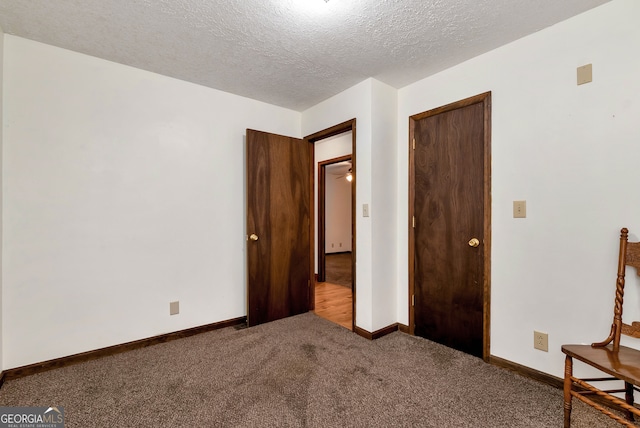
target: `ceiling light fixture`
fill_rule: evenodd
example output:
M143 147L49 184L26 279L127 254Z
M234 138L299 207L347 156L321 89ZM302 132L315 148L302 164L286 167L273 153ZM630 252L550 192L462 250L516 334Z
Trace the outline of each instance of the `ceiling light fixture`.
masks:
M348 182L352 182L353 178L352 174L351 173L350 171L349 173L347 173L345 177ZM329 0L325 0L327 1Z

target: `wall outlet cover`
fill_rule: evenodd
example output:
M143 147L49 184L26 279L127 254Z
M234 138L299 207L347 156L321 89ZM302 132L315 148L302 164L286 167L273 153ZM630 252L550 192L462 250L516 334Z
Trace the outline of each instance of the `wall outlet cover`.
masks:
M170 315L175 315L179 314L179 301L173 301L175 302L170 302Z
M577 84L580 85L592 82L592 64L588 64L577 68Z
M513 218L526 218L526 201L522 200L518 201L513 201Z
M534 348L543 351L548 352L548 335L549 334L536 331L534 331Z

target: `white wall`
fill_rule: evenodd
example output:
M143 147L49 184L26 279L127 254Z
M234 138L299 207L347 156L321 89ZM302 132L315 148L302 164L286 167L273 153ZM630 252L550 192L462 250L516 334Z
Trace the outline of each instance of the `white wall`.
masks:
M2 159L3 145L3 88L3 75L4 53L4 33L1 26L0 29L0 372L3 368L3 325L2 296L3 292L2 281L2 250L3 210L2 181L3 173L3 163Z
M326 215L325 222L326 228L325 251L327 254L332 253L347 252L351 252L352 224L352 182L347 181L344 175L338 176L333 176L327 167L327 173L325 191L325 211ZM344 167L338 170L344 172Z
M487 91L492 91L492 209L491 354L561 377L564 359L559 347L564 343L589 343L606 338L612 318L619 229L628 226L636 239L640 236L640 200L635 193L640 155L640 104L637 99L640 89L640 28L637 24L640 3L635 0L617 0L401 89L399 93L398 130L398 171L407 171L408 116ZM398 211L399 261L407 258L408 175L399 173ZM401 262L399 266L398 312L400 322L407 322L407 265ZM593 62L594 83L576 86L576 68ZM635 293L639 279L632 273L626 310L637 314L640 300ZM549 353L533 350L533 329L549 333ZM512 200L527 200L527 219L512 219Z
M356 117L356 162L355 177L356 201L356 273L356 326L372 332L397 322L396 299L396 268L397 260L395 256L396 240L395 234L396 214L393 205L397 188L395 184L396 110L396 91L374 79L368 79L347 90L307 110L302 113L302 134L309 135ZM362 217L363 204L369 204L370 217ZM374 239L391 249L373 249ZM376 190L372 186L374 176L378 176ZM384 262L380 265L374 265L374 255L377 262Z
M368 331L372 331L372 315L371 228L371 218L363 218L360 211L363 203L371 204L371 153L372 115L371 111L372 93L372 79L368 79L343 92L307 110L302 113L302 135L309 135L356 117L356 165L354 182L356 191L356 229L356 246L355 250L356 266L355 278L356 284L356 313L355 325Z
M398 179L397 158L397 90L376 80L372 80L372 160L371 190L372 194L370 212L373 224L372 229L372 262L373 296L372 309L374 314L372 332L398 322L397 306L398 270L396 225L398 220L396 203Z
M244 137L246 127L300 137L300 113L8 35L5 39L4 144L4 267L3 271L4 369L246 315L245 284ZM169 301L180 300L180 315L169 317Z

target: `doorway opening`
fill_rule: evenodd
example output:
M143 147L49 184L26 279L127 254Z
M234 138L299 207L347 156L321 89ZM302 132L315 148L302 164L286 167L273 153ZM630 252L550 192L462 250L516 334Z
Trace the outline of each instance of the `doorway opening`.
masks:
M355 324L355 297L356 293L355 268L356 253L355 242L355 193L356 173L355 150L355 119L354 119L304 138L308 141L314 143L314 164L316 168L315 192L317 198L315 218L317 219L316 232L315 264L317 282L314 287L313 295L314 299L312 306L316 314L351 330Z
M352 330L353 321L352 310L353 292L353 254L351 246L352 226L352 207L351 202L353 175L351 155L346 155L340 157L318 162L318 210L316 218L318 219L317 262L318 282L315 294L315 312L320 316ZM333 141L322 140L322 144L332 144ZM352 138L349 131L343 138Z

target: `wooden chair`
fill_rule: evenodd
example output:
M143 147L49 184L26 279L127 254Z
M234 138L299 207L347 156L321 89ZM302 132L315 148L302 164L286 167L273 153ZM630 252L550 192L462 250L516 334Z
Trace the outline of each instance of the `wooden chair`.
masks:
M628 231L625 227L621 230L618 268L613 322L610 334L605 341L588 345L563 345L562 350L566 355L564 381L564 428L570 428L572 398L575 397L624 425L634 427L634 415L640 417L640 409L634 406L634 390L640 391L636 386L640 386L640 351L635 349L619 345L621 334L640 338L640 322L634 322L630 325L622 322L623 304L626 266L635 267L640 276L640 242L628 242ZM573 358L600 370L611 377L580 379L573 376ZM604 390L594 387L590 382L606 381L619 380L624 382L624 388ZM604 407L604 403L624 412L626 419L621 417ZM625 392L625 401L611 394ZM600 398L597 402L587 396L595 394Z

